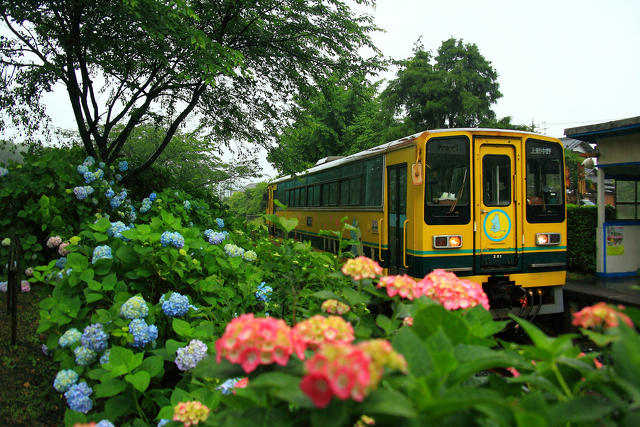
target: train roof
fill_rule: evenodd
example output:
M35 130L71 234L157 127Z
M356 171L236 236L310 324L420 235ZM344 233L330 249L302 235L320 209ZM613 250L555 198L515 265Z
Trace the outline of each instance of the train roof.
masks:
M545 136L540 134L532 132L506 129L480 128L447 128L445 129L426 130L392 141L388 142L372 148L344 157L333 156L321 159L316 166L312 167L294 175L289 175L272 180L270 183L277 183L286 181L296 177L303 176L369 157L382 153L395 150L409 144L419 137L426 133L430 135L441 133L462 132L483 133L485 132L507 134L523 134L535 136Z

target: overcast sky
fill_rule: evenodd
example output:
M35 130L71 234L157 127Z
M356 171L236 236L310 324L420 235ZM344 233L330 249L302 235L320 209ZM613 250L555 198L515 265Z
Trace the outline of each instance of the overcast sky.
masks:
M374 41L384 55L399 59L410 58L414 43L421 36L425 48L435 52L444 40L454 37L477 45L482 55L490 61L499 74L498 80L503 96L493 108L498 117L511 116L515 124L531 124L532 120L546 135L561 137L565 128L640 115L640 0L529 1L447 0L378 0L374 15L377 25L387 31L374 36Z
M377 25L386 31L373 35L374 42L386 57L404 59L411 56L414 44L421 35L425 48L435 52L444 40L454 37L477 45L482 55L490 61L499 74L498 80L503 96L493 108L498 117L512 116L512 122L518 124L536 124L542 133L560 138L566 128L640 115L640 0L527 1L473 0L378 0L376 8L372 12ZM61 97L52 97L48 110L57 126L76 129L64 91ZM263 163L268 176L275 176L273 169ZM390 73L383 77L393 78L394 74Z

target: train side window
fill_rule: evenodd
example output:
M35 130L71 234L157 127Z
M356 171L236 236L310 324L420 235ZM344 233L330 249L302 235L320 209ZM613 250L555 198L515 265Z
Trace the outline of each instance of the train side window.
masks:
M527 221L531 223L541 223L560 222L564 220L564 170L562 160L563 153L560 145L552 142L528 139L525 144L526 166L526 213Z
M313 196L313 206L320 206L321 204L321 186L319 185L314 185Z
M321 206L329 206L329 196L330 190L329 185L330 184L326 183L321 185Z
M329 204L330 206L334 206L338 205L339 199L339 183L338 181L334 181L330 183L329 184Z
M300 190L300 206L302 207L306 207L307 205L307 187L301 187Z
M347 206L349 203L349 180L343 180L341 181L340 182L340 205L343 206Z
M433 138L427 142L425 165L425 223L434 225L457 224L467 224L470 220L470 183L472 179L470 167L470 146L469 139L464 136Z
M350 192L349 203L351 205L360 205L361 201L361 177L357 177L355 178L351 178L349 181Z

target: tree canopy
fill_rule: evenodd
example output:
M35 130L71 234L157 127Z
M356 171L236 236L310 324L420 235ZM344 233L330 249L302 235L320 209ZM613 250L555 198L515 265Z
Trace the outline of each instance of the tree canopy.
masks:
M154 162L188 118L194 118L219 144L228 144L231 140L254 142L267 146L291 113L291 99L340 72L378 69L379 57L368 35L375 30L370 16L357 14L340 0L199 0L187 2L183 0L28 0L22 1L0 0L3 27L0 39L0 106L4 114L0 125L7 125L7 120L31 128L45 116L40 97L60 81L65 86L76 120L80 137L87 153L109 163L116 161L136 125L148 124L165 129L164 137L147 159L130 172L131 177ZM365 46L373 49L374 57L365 60L358 51ZM357 4L372 5L374 0L354 0ZM113 129L123 126L116 135Z

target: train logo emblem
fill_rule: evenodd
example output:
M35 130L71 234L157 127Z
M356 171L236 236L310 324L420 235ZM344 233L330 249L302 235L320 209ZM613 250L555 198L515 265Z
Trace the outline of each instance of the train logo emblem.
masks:
M504 240L509 235L511 227L511 222L509 216L502 210L496 209L489 212L485 218L483 225L484 232L488 239L497 242Z

